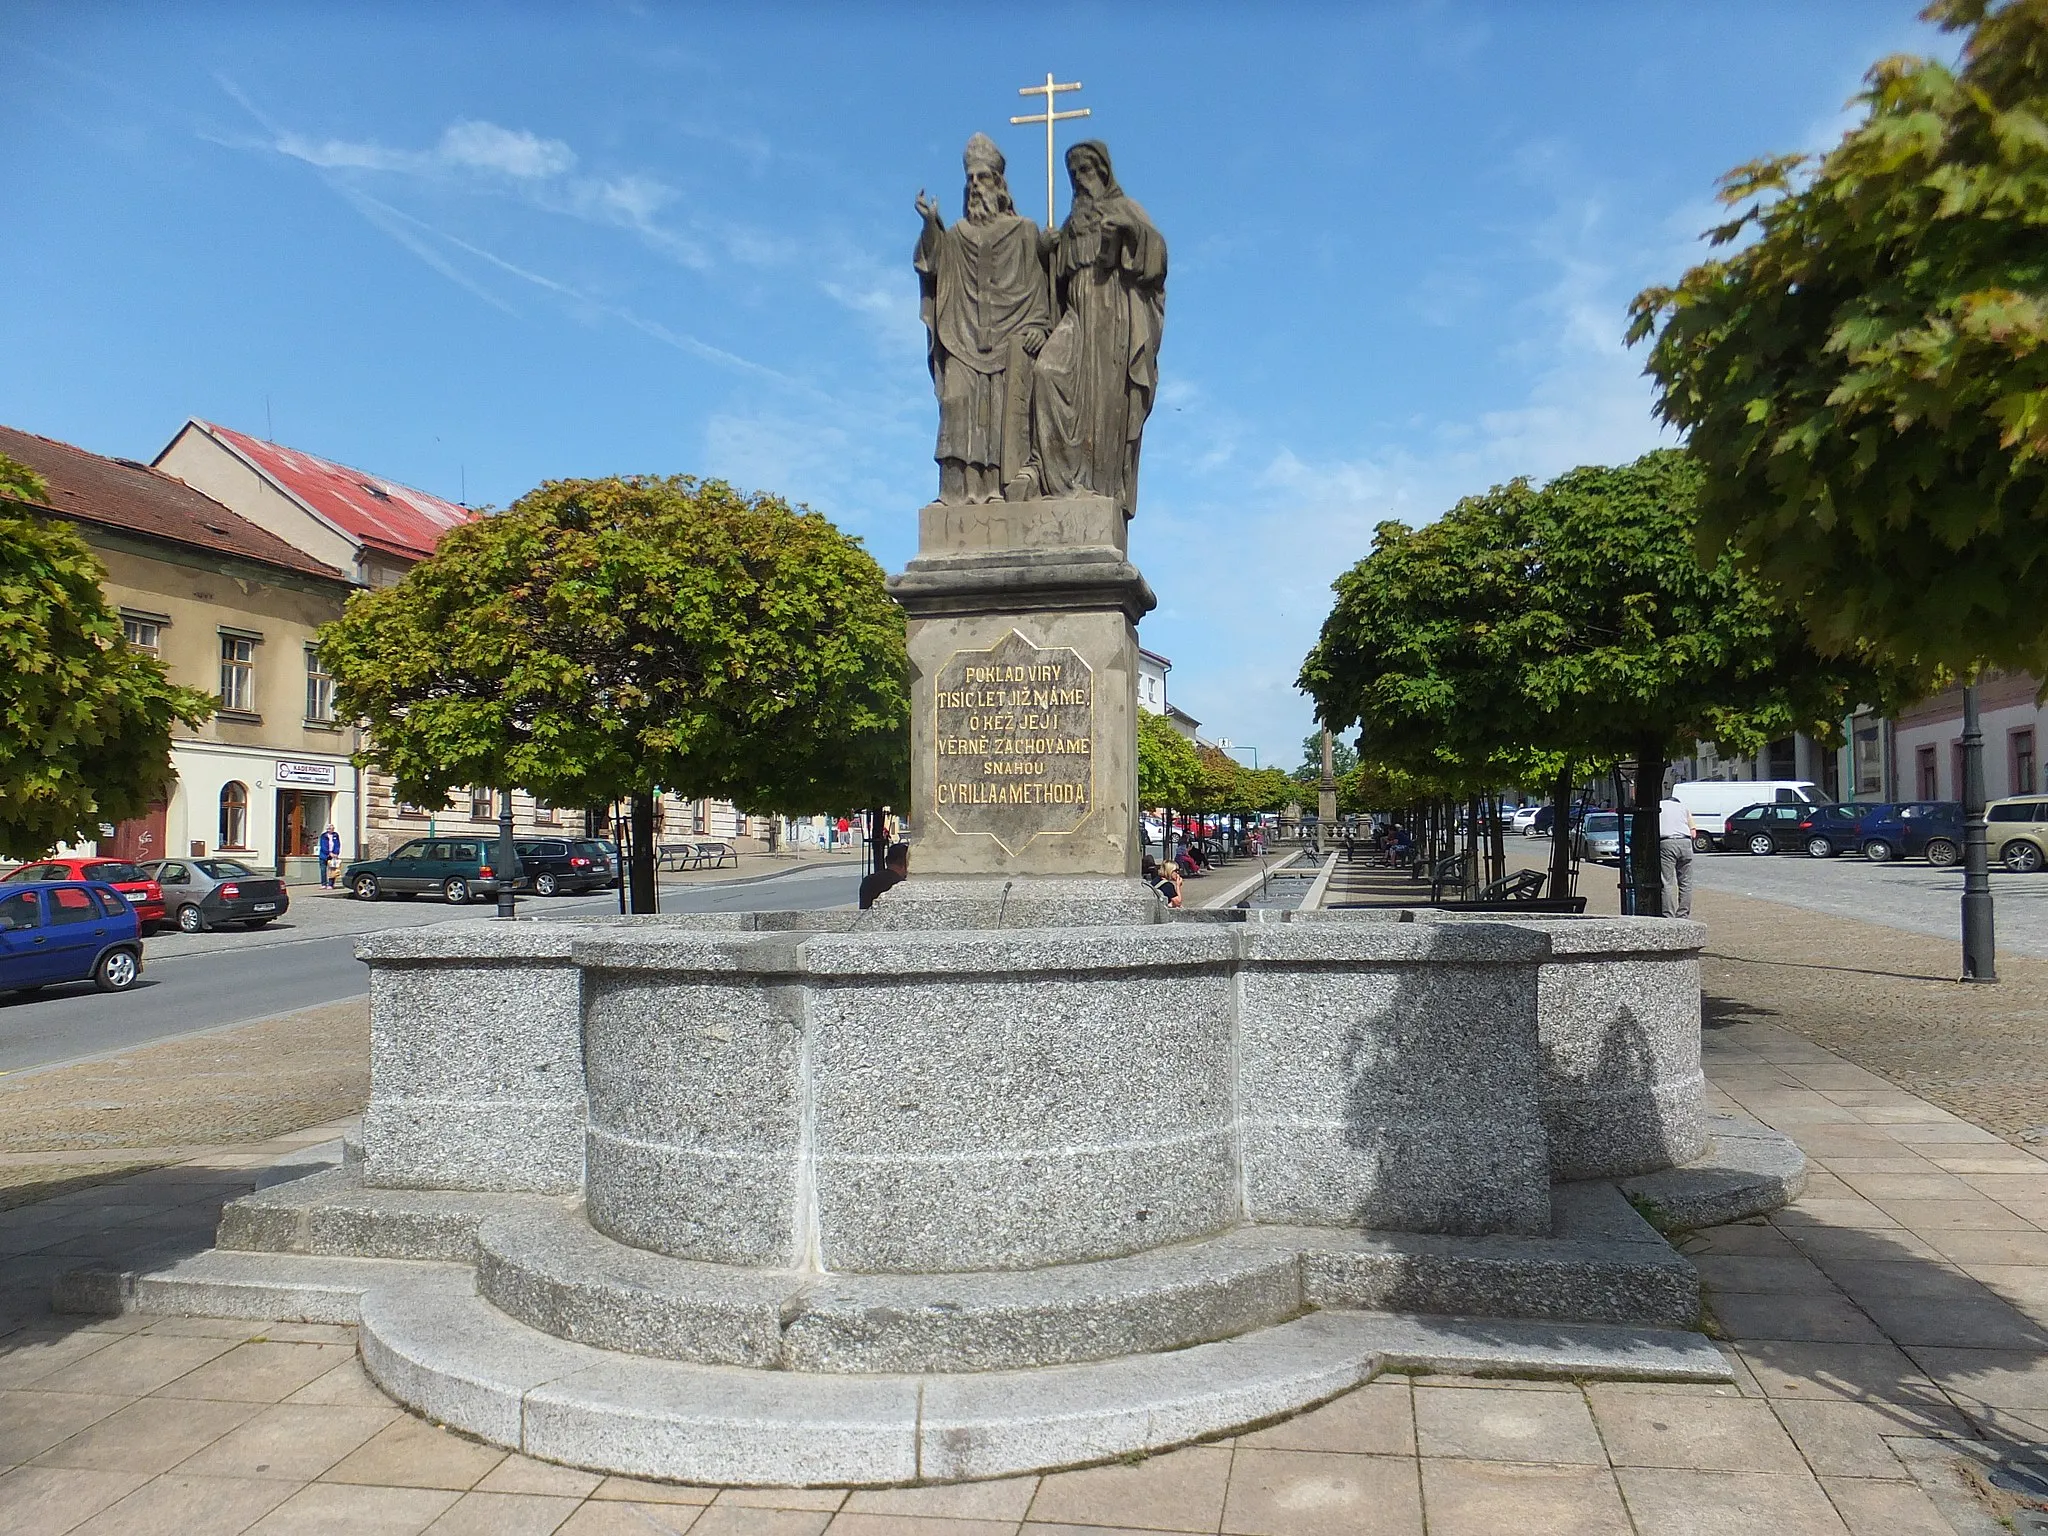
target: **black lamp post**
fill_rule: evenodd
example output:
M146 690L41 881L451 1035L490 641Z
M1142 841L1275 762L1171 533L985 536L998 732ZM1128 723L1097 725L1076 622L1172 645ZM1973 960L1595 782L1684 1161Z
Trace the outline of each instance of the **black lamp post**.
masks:
M1972 683L1963 690L1963 730L1964 884L1961 906L1963 950L1963 981L1996 982L1994 910L1988 868L1988 831L1983 760L1983 735L1979 719L1977 691Z
M498 877L496 907L496 916L509 920L515 916L516 906L513 885L517 865L513 837L512 791L503 788L499 791L498 844L496 863Z

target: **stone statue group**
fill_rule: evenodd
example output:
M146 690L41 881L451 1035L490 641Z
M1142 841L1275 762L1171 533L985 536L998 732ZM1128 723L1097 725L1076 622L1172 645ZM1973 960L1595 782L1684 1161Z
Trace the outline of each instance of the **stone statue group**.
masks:
M1070 215L1055 233L1017 214L1005 179L1005 159L993 141L978 133L966 145L965 217L948 228L934 202L920 192L915 204L924 221L915 256L940 419L937 446L941 503L958 504L1095 494L1114 498L1128 517L1135 509L1140 438L1155 396L1167 266L1166 244L1141 207L1118 187L1106 146L1093 140L1073 145L1065 159L1072 186Z

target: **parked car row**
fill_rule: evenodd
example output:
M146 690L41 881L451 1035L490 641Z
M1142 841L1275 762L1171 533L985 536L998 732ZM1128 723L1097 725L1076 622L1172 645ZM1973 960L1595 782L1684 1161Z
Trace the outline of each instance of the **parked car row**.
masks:
M1693 812L1698 852L1739 851L1757 855L1800 851L1816 859L1858 853L1874 863L1919 857L1940 868L1961 860L1964 840L1963 807L1956 801L1830 803L1805 797L1802 785L1760 786L1750 783L1740 788L1774 790L1774 800L1746 804L1721 814ZM2048 796L2017 796L1990 803L1987 810L1989 856L1993 862L2019 874L2048 868ZM1623 819L1613 810L1589 808L1575 813L1574 842L1580 861L1611 862L1619 858ZM1535 835L1536 818L1530 817L1529 835Z
M1958 802L1920 801L1900 803L1845 802L1838 804L1753 804L1728 816L1722 833L1699 832L1695 842L1702 850L1745 851L1757 855L1798 850L1818 859L1856 852L1876 863L1921 856L1938 868L1956 863L1963 856L1964 810ZM1989 857L2012 872L2036 872L2048 864L2048 798L2023 796L1992 802L1987 808Z
M499 868L497 839L459 835L426 837L410 840L382 859L360 860L343 869L341 882L358 900L373 901L386 896L440 895L449 905L464 905L479 897L494 898L509 876L512 890L529 890L542 898L611 888L619 882L620 868L615 846L603 839L525 839L514 842L514 867L509 873Z

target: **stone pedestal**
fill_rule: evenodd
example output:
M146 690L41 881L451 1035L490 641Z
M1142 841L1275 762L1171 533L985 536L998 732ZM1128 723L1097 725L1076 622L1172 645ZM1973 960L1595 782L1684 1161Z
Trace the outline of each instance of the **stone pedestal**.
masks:
M933 504L920 513L920 553L889 587L907 613L912 683L912 885L932 877L1101 877L1125 881L1138 875L1143 851L1136 804L1137 622L1157 601L1128 556L1126 519L1112 499L1094 496L977 506Z

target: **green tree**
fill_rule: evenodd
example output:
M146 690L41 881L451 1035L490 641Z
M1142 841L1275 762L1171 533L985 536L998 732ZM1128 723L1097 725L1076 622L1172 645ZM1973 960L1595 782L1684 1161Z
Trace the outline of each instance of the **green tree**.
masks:
M1860 658L1827 658L1725 551L1704 568L1696 553L1699 468L1682 452L1661 449L1627 466L1577 468L1539 488L1519 480L1463 502L1428 529L1383 526L1371 556L1338 579L1338 600L1300 679L1333 729L1359 723L1373 758L1478 793L1580 762L1634 758L1642 786L1634 827L1640 911L1658 911L1656 803L1668 761L1696 737L1744 752L1797 729L1830 736L1858 702L1890 702L1913 688L1910 675Z
M1137 745L1138 801L1146 809L1179 809L1189 807L1203 790L1204 769L1194 743L1178 731L1164 715L1141 711L1138 718Z
M2048 189L2048 7L2036 0L1937 0L1924 15L1965 36L1960 71L1927 59L1892 57L1870 71L1861 120L1825 157L1781 156L1740 167L1722 180L1722 199L1741 210L1709 237L1729 252L1634 300L1631 341L1654 335L1649 361L1663 418L1683 427L1707 474L1700 507L1708 549L1727 543L1796 607L1822 648L1847 655L1866 645L1963 673L1982 662L2048 675Z
M197 727L212 714L216 701L206 694L172 684L157 661L126 646L119 618L102 597L103 568L74 528L40 507L49 493L39 475L0 455L0 854L25 859L39 857L61 842L97 839L101 826L141 814L173 785L169 734L174 722Z
M1305 737L1302 744L1303 760L1290 776L1297 784L1320 784L1322 768L1322 734L1319 729ZM1333 772L1340 778L1358 765L1358 753L1354 747L1339 737L1332 741Z
M885 593L881 569L859 544L818 514L690 476L549 481L503 512L455 530L397 586L357 595L320 638L344 710L369 724L369 760L392 774L402 797L431 804L463 784L521 787L568 805L628 800L633 808L632 908L654 911L653 801L662 789L786 813L901 802L907 770L907 667L902 612Z

